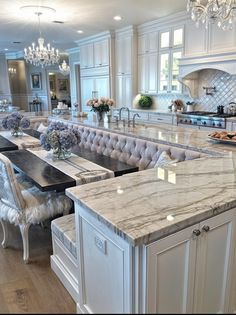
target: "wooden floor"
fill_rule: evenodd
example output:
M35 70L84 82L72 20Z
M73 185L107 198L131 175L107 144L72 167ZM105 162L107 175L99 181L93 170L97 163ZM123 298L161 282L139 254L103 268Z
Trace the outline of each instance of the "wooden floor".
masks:
M22 257L22 242L19 228L9 224L9 248L4 249L0 245L0 314L18 313L23 314L32 313L36 314L49 313L59 313L76 314L76 307L75 303L70 296L50 267L50 256L52 252L50 224L43 228L40 226L32 226L30 229L30 264L24 264ZM0 244L2 240L2 229L0 224Z

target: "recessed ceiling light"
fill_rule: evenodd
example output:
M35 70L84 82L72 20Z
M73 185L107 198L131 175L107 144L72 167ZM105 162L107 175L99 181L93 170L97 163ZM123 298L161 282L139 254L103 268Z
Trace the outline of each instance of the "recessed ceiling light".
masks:
M82 34L85 32L82 30L78 30L77 33Z
M113 19L117 21L121 21L122 19L122 17L118 15L116 16L114 16Z
M3 49L6 51L8 51L8 48Z

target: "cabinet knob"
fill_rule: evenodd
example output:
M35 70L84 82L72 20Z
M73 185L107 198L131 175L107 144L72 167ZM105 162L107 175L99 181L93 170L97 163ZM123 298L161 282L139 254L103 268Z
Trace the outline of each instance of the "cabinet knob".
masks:
M203 226L202 231L207 233L208 232L210 231L210 227L208 226Z
M193 235L198 237L199 236L201 235L201 231L198 229L196 229L193 231Z

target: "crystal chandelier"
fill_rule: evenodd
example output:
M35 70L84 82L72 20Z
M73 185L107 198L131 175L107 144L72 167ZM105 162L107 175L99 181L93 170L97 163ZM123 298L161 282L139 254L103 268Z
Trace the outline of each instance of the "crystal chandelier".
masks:
M30 45L29 47L24 49L24 57L26 61L34 65L35 66L39 66L41 65L42 67L57 64L59 63L59 53L58 49L55 50L54 48L49 45L51 44L47 44L47 46L44 46L44 39L41 34L40 21L40 17L42 14L42 12L38 12L34 13L38 16L39 27L39 31L38 46L35 46L35 43L32 43L32 48Z
M10 74L16 74L16 68L10 67L9 66L8 71Z
M64 59L61 65L59 65L60 74L61 73L66 76L70 73L70 67L66 62Z
M201 23L205 25L207 29L210 23L217 23L218 27L224 30L232 30L234 24L236 20L236 0L210 0L206 1L198 0L188 0L187 7L187 11L191 13L191 17L194 22L195 20L197 27Z

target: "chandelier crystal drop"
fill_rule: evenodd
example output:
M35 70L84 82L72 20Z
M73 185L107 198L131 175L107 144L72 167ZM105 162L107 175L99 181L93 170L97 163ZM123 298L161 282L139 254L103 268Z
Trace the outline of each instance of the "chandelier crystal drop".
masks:
M40 17L42 14L42 12L38 12L34 13L38 16L39 26L39 31L38 46L36 46L33 42L31 47L30 45L29 47L24 49L24 59L35 66L43 66L41 67L57 64L59 63L59 58L60 58L58 49L53 48L48 42L47 46L44 46L44 39L41 34L40 23Z
M206 29L210 23L216 23L218 27L224 30L232 30L236 19L236 0L210 0L206 1L198 0L188 0L187 5L187 11L191 13L192 20L196 22L196 26L198 27L200 23L205 24Z
M66 76L70 73L70 67L66 62L64 59L61 65L59 65L60 74L61 73Z

